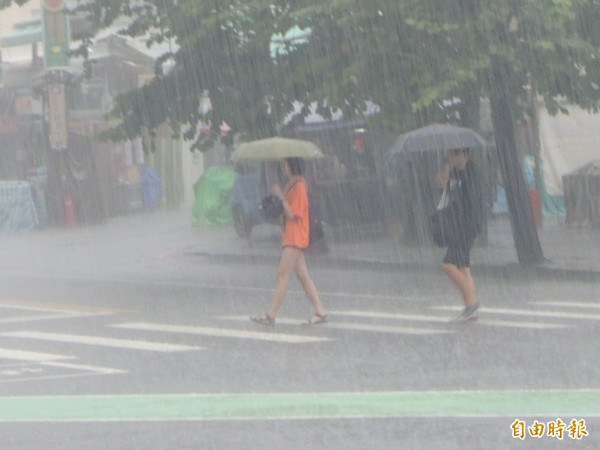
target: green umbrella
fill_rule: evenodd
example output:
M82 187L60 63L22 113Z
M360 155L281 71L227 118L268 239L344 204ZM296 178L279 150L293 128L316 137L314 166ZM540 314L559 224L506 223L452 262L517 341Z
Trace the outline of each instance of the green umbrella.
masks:
M273 137L271 138L263 139L240 144L238 148L233 152L231 157L233 161L238 161L242 160L251 161L260 161L279 160L289 157L296 157L306 159L322 158L324 156L322 151L313 143L309 141L279 137Z

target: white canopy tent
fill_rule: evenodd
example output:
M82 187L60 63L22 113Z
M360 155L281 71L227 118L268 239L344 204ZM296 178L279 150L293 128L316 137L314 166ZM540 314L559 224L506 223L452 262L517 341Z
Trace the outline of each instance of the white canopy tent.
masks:
M562 177L587 164L600 158L600 114L590 113L576 106L564 104L569 111L568 115L560 113L553 117L543 108L539 114L539 123L541 154L544 173L544 178L547 191L550 195L564 195Z

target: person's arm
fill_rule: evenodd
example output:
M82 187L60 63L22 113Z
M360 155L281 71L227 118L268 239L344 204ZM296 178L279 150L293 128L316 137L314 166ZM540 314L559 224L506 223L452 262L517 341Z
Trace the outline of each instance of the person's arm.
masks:
M280 186L277 184L273 186L272 191L273 195L274 195L281 200L284 212L286 219L290 220L294 219L295 215L289 203L286 199L284 194Z

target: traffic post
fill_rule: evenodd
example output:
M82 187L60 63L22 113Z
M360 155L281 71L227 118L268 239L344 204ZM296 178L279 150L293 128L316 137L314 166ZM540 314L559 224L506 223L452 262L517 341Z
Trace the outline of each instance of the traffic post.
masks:
M49 150L52 154L48 160L56 162L49 164L49 172L54 171L54 176L59 182L55 184L57 191L55 198L59 201L57 212L63 224L70 226L76 224L75 206L70 192L67 174L66 154L68 147L68 120L65 87L65 78L69 73L70 59L69 55L70 31L68 16L65 7L65 0L40 0L42 8L44 53L44 66L46 71L47 89L47 100L46 116Z

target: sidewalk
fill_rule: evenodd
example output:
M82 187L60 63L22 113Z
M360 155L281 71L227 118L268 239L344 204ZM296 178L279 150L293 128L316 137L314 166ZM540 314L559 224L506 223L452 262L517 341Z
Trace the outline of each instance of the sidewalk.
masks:
M481 274L504 277L513 276L538 276L555 278L574 278L590 280L600 280L600 230L590 228L572 229L565 226L563 218L546 219L538 234L547 261L539 266L526 268L519 265L508 216L491 218L488 228L488 243L484 246L475 246L471 254L472 266ZM307 251L308 257L315 263L338 267L369 267L389 270L426 269L439 270L445 250L434 247L421 247L404 242L387 230L382 229L373 236L349 232L342 236L337 233L326 233L328 252L324 253ZM265 224L255 227L249 240L240 239L231 227L195 229L199 239L186 250L186 254L233 261L257 262L266 260L276 262L280 253L280 233L277 227Z
M183 209L151 212L117 217L101 224L66 228L57 228L0 237L3 249L3 259L7 268L29 270L35 269L71 273L75 267L82 269L109 265L124 276L130 273L147 271L157 267L174 267L172 257L181 256L179 263L185 265L199 257L217 261L277 264L280 254L280 229L276 226L265 224L255 227L249 239L242 239L237 236L232 226L210 227L192 227L190 210ZM554 279L600 280L600 229L584 228L568 228L562 219L546 219L538 234L547 261L539 266L528 268L519 265L508 216L491 218L488 228L488 243L484 246L475 246L471 254L473 269L480 276L515 278L533 276ZM439 272L445 249L434 247L420 247L400 239L400 233L395 233L382 226L378 229L367 228L344 231L326 229L327 253L306 251L311 265L322 265L339 269L412 270Z

